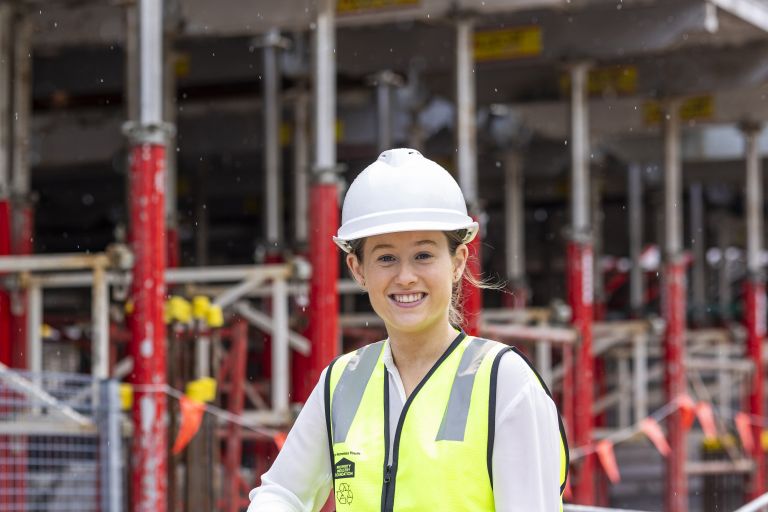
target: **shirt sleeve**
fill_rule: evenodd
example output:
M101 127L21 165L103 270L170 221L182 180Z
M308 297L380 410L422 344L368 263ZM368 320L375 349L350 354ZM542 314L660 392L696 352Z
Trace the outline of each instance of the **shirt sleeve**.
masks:
M508 353L501 359L498 377L494 448L492 458L494 496L497 512L560 511L560 435L557 409L553 401L547 394L530 367L517 354Z
M262 476L261 485L249 493L251 502L247 512L316 512L320 510L328 498L331 488L331 473L326 429L323 393L324 389L325 371L324 371L289 433L283 446L270 469Z

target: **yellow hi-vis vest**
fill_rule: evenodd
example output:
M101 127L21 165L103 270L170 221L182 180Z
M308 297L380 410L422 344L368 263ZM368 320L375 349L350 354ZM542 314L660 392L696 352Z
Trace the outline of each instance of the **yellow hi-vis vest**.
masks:
M497 373L501 356L514 348L495 342L460 333L411 394L405 403L395 432L390 432L388 373L383 362L384 341L368 345L354 352L339 357L329 366L324 385L325 412L337 512L370 512L477 511L487 512L495 510L492 482L492 459L495 423ZM560 422L561 442L560 493L564 490L568 464L568 452L563 428ZM394 436L392 456L388 461L390 436ZM535 373L527 359L518 352Z

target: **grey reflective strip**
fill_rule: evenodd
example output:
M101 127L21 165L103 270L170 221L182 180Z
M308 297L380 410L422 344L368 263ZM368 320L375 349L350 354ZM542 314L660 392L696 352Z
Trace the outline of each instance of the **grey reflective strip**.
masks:
M333 393L331 410L333 439L334 443L344 442L360 404L367 384L375 368L383 347L383 341L369 345L358 350L350 359L343 371Z
M493 346L493 342L479 338L474 338L466 348L459 364L451 389L449 399L437 436L436 441L444 440L463 441L466 427L472 392L476 374L486 354Z

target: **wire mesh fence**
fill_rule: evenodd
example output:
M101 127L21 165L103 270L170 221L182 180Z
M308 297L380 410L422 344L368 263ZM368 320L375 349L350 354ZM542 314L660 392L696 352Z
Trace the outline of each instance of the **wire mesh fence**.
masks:
M26 511L31 512L121 512L122 506L123 471L122 467L119 399L116 381L96 381L88 376L46 372L33 374L0 368L0 512Z

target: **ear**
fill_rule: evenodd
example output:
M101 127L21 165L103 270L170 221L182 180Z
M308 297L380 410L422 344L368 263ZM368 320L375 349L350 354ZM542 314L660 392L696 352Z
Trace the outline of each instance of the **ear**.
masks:
M351 253L346 256L346 262L349 269L357 283L364 288L365 279L361 263L360 262L355 254Z
M456 252L452 259L453 261L453 273L452 280L454 283L459 282L465 270L469 254L468 248L466 244L461 244L456 248Z

